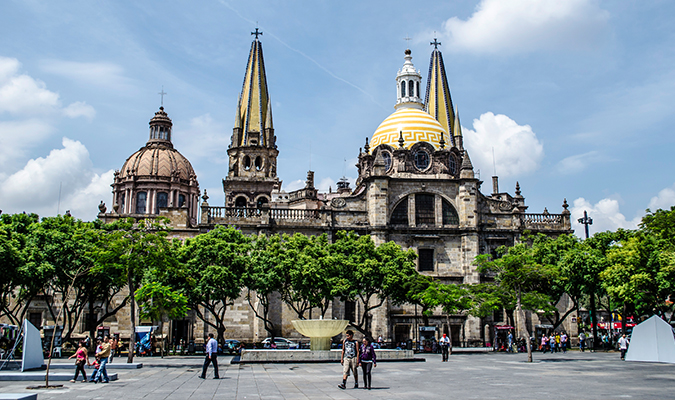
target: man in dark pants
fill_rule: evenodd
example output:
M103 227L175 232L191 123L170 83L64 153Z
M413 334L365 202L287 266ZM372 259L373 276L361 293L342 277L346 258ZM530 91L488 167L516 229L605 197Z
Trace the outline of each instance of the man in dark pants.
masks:
M217 359L218 344L214 337L214 333L209 333L209 339L206 345L206 354L205 361L203 367L202 373L200 376L201 379L205 379L208 367L211 362L214 368L214 379L219 379Z

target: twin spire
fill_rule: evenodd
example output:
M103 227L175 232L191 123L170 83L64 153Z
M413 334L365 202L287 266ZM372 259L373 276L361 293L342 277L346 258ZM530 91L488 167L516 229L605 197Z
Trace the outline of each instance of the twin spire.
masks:
M250 33L256 36L252 43L242 88L237 109L234 128L240 131L233 138L232 147L247 146L253 146L274 147L273 128L271 105L266 78L262 46L258 38L262 33L256 28L255 32Z
M441 51L437 48L441 43L434 38L434 41L430 43L435 47L432 52L430 61L425 100L425 111L435 118L443 127L450 137L449 139L453 145L457 147L461 150L463 148L461 126L459 120L459 114L456 115L452 100Z

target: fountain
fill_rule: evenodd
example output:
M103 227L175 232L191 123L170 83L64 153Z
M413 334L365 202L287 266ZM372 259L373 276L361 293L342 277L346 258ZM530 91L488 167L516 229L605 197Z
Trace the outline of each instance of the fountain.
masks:
M336 320L312 319L310 320L293 320L291 321L296 330L303 335L310 338L310 350L315 351L327 351L331 349L331 338L341 333L350 322L346 320Z

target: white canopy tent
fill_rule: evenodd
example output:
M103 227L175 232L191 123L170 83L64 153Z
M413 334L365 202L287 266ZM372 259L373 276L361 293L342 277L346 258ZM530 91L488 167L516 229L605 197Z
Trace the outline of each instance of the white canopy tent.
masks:
M675 363L675 337L673 333L673 329L669 324L659 317L655 315L645 321L634 327L628 351L626 355L626 361L632 361Z

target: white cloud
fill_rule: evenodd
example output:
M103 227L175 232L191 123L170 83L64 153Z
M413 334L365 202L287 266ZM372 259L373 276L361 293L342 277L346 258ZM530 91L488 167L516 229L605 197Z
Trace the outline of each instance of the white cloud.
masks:
M286 191L287 192L291 192L305 187L305 181L301 180L295 180L285 184L284 183L282 190Z
M206 159L213 163L220 164L224 164L229 162L227 150L230 143L231 129L228 134L226 127L220 122L214 121L212 117L208 113L191 119L189 125L185 128L181 126L179 122L175 122L172 134L172 141L178 150L189 159Z
M675 184L669 188L666 188L660 191L657 196L652 197L649 203L648 207L651 211L655 211L659 209L670 210L671 207L675 205Z
M31 119L29 120L0 122L0 171L7 171L8 165L24 156L26 150L50 135L53 131L53 127L44 121ZM0 179L4 178L3 173L0 172Z
M641 220L641 216L637 216L631 220L627 220L620 210L619 200L610 198L605 198L594 204L592 204L584 198L579 198L574 201L571 210L572 227L578 237L584 237L584 226L578 222L578 218L583 218L584 211L587 211L588 216L594 221L589 227L590 236L597 232L614 231L619 228L630 229L636 229L638 224Z
M64 77L83 84L121 91L125 91L134 87L133 81L124 75L124 69L120 66L112 63L104 62L81 62L58 60L50 59L52 60L45 60L41 65L42 70L48 73Z
M481 115L479 119L473 119L473 130L462 127L465 138L465 143L474 166L482 169L483 173L488 172L492 173L493 157L493 147L496 163L497 174L502 177L510 177L532 172L537 169L544 155L543 146L529 125L519 125L507 116L502 114L494 115L491 111Z
M86 102L74 102L69 105L63 109L63 114L70 118L76 118L82 116L90 120L92 120L96 114L95 109L90 105L86 104Z
M0 57L0 113L5 112L13 114L36 114L55 109L59 107L59 95L46 89L44 82L35 79L27 75L19 73L20 65L19 61L13 58Z
M97 207L100 200L110 199L110 185L112 181L113 171L111 170L99 175L93 171L93 165L86 147L78 141L74 141L64 137L62 142L63 148L52 150L47 157L29 160L23 168L5 179L0 184L0 202L5 213L15 213L24 211L37 213L43 216L56 214L60 196L60 213L64 213L69 208L75 217L87 220L94 219L98 211Z
M556 169L559 173L564 174L573 174L578 173L584 170L591 164L598 161L598 151L591 151L586 153L574 155L563 159L557 164Z
M447 48L479 53L516 53L555 48L592 48L602 39L606 32L610 13L600 8L597 0L481 0L474 13L466 20L461 20L454 16L445 22L441 31L442 39L449 42Z

